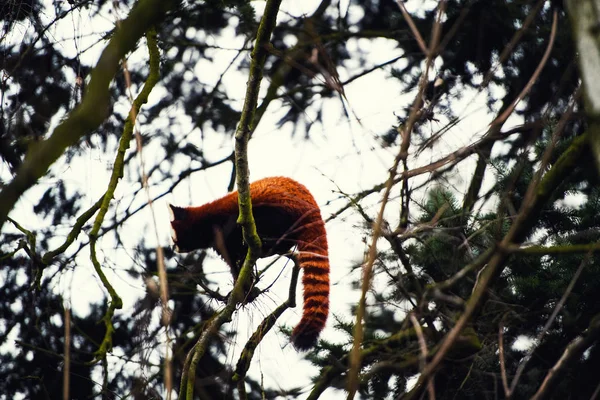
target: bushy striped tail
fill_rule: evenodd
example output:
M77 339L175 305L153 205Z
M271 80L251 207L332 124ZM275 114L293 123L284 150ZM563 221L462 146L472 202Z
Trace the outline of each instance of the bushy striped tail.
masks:
M329 275L329 265L327 243L323 221L319 219L318 224L308 231L316 238L312 241L300 242L298 246L298 260L303 272L304 300L302 319L292 332L292 341L297 350L308 350L316 344L320 332L324 329L329 311L329 292L330 288Z

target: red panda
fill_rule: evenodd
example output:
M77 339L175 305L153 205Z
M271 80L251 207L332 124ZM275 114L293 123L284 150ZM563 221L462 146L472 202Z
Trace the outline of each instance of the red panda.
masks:
M253 213L258 233L262 241L262 256L287 253L293 246L297 246L297 255L300 266L303 270L304 302L302 319L293 331L292 342L297 349L306 350L314 346L327 320L329 308L329 270L328 249L325 226L318 205L311 194L305 186L287 177L268 177L249 184ZM247 253L247 247L243 241L241 228L236 222L239 213L237 192L232 192L222 198L198 207L178 207L170 205L172 216L173 241L178 252L187 252L198 249L214 248L234 269L240 267Z

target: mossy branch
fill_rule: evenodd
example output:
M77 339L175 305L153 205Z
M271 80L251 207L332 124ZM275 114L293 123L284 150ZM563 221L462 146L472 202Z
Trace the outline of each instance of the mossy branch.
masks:
M22 249L24 249L26 245L26 241L20 240L22 241L19 241L18 245L14 250L7 253L0 252L0 261L1 261L12 258L16 253Z
M235 372L232 378L232 382L240 382L243 388L243 381L246 375L256 348L265 336L275 324L278 318L289 308L295 307L296 291L300 268L296 259L294 259L294 266L290 283L289 294L288 299L265 318L247 342L238 360Z
M252 211L249 187L249 173L247 147L253 128L253 124L263 72L264 65L267 55L267 50L276 22L281 0L268 0L257 32L256 43L251 55L251 61L245 99L238 127L235 136L235 165L237 174L238 200L240 212L238 222L242 226L244 242L248 244L248 253L242 267L239 275L225 307L210 322L191 351L193 355L187 371L182 374L181 388L186 387L186 399L193 400L195 375L197 364L206 351L209 341L218 331L223 324L230 321L231 317L237 306L244 299L244 289L248 287L252 276L252 268L260 255L261 241L257 233Z
M26 236L28 244L32 247L35 252L36 242L36 238L34 234L30 231L25 228L16 221L9 217L7 219L20 231Z
M258 29L256 43L251 55L252 60L250 67L245 100L235 136L235 159L237 178L239 212L238 223L242 228L244 241L248 246L248 253L240 274L238 281L250 278L250 272L256 260L260 256L261 240L257 233L252 211L249 183L248 148L249 139L254 128L254 118L256 111L261 81L263 77L263 70L270 43L270 37L274 29L281 0L269 0L266 5L265 12ZM236 284L232 295L238 301L242 300L244 285Z
M73 227L67 236L64 243L55 249L50 251L46 252L41 259L43 264L47 265L58 255L63 253L77 238L82 229L84 224L93 216L100 207L103 201L104 195L103 195L87 210L78 217Z
M116 309L122 308L122 300L111 285L103 271L96 254L96 245L99 232L119 181L123 176L126 152L130 145L135 123L133 116L137 116L142 105L146 103L149 95L159 78L160 55L158 50L155 29L149 28L147 35L147 44L149 52L149 75L141 91L133 102L130 112L125 122L123 132L121 136L110 179L90 233L90 255L93 266L103 285L108 292L111 300L107 311L103 318L106 328L106 332L102 342L96 353L96 359L103 359L112 347L112 334L114 330L112 323L112 318Z
M35 280L31 286L38 289L41 287L41 279L44 265L36 250L36 237L34 233L27 229L11 218L7 216L7 220L12 223L15 227L25 235L26 239L20 239L17 249L8 254L14 255L19 250L23 249L31 260L35 269ZM1 255L0 260L8 257L5 255Z
M110 107L110 96L109 85L120 67L120 63L127 53L133 50L141 37L149 28L162 20L167 12L181 3L177 0L140 0L132 9L127 19L122 22L103 51L98 62L90 75L90 82L82 101L63 122L59 124L49 138L31 145L23 162L12 181L0 191L0 231L10 212L23 193L35 184L47 172L50 167L64 152L67 148L75 144L84 136L95 130L107 117Z

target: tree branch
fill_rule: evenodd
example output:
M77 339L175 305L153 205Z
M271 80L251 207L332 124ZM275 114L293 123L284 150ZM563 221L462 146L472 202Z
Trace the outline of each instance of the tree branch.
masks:
M570 146L559 158L554 165L544 176L537 186L533 189L533 195L530 201L525 202L521 211L500 245L500 248L512 243L521 243L534 223L543 205L550 197L554 190L572 171L579 162L581 156L587 147L589 132L574 139ZM491 282L498 277L509 254L503 251L495 251L486 267L481 270L471 296L466 304L465 310L453 328L445 337L441 344L440 350L436 354L421 375L415 387L406 398L413 398L423 389L424 385L443 360L463 330L482 305Z
M446 1L440 1L438 8L437 18L432 28L432 37L426 59L425 66L420 79L418 92L414 100L407 123L401 129L402 141L399 152L394 161L389 173L377 218L373 226L373 233L368 253L363 270L361 293L356 312L356 321L354 329L354 342L350 354L350 368L348 374L348 400L352 400L358 388L359 382L358 377L361 364L361 349L363 338L363 321L366 309L366 297L371 284L374 263L377 256L377 242L381 234L384 214L392 187L394 186L398 168L401 160L407 170L406 162L411 139L411 133L419 117L423 100L423 94L425 90L430 68L436 55L434 50L438 48L440 36L442 20L445 11ZM398 4L402 9L402 3Z
M237 173L238 199L240 212L238 222L242 227L244 242L248 244L248 253L239 274L226 306L210 322L191 351L192 356L188 369L182 376L181 388L186 387L186 400L194 400L194 380L197 364L206 351L209 341L217 332L224 323L230 321L231 317L237 306L244 299L244 289L250 284L252 268L260 254L261 244L253 217L249 187L249 174L247 148L248 142L252 132L260 85L263 75L264 64L267 56L267 47L276 24L276 20L281 0L268 0L258 29L256 42L252 55L245 99L240 121L236 132L235 163ZM185 383L183 379L188 379Z
M297 261L294 257L294 265L291 278L288 299L265 318L247 342L236 365L236 369L232 379L233 382L238 382L238 386L243 385L244 379L250 366L251 361L255 350L264 337L274 325L277 320L287 308L295 307L296 291L298 278L300 269Z
M142 105L146 103L150 92L159 80L159 55L155 40L149 39L147 44L149 52L149 75L141 91L133 102L130 112L126 120L115 159L110 179L99 210L89 235L90 239L90 257L95 270L110 296L111 300L109 307L103 318L107 330L100 346L96 353L96 359L106 358L106 353L112 348L112 333L114 329L111 321L115 310L122 308L122 300L111 285L103 271L96 254L96 245L100 229L119 181L123 176L125 154L130 145L135 123L135 116L137 116Z
M599 17L598 1L592 0L570 0L566 3L577 48L578 58L584 92L584 103L589 125L591 147L599 170L600 170L600 68L600 36L598 35Z
M122 22L120 27L116 29L114 35L102 53L96 67L92 70L87 92L79 106L60 124L56 128L50 137L43 141L30 145L27 155L12 181L0 191L0 231L10 212L23 193L35 184L47 172L50 167L63 153L68 147L77 143L79 139L95 130L108 116L110 104L109 85L120 66L120 61L128 52L132 51L143 34L152 26L160 22L165 16L168 11L174 8L179 4L179 0L140 0L131 11L127 19Z

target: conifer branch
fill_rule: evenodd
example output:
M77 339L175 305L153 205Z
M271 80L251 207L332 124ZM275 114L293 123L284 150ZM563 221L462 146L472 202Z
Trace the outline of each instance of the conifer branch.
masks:
M520 243L534 224L542 207L548 200L555 189L568 176L578 163L588 144L589 132L574 139L572 143L559 158L553 166L543 177L537 186L532 187L532 197L524 206L500 245L500 249L512 243ZM472 318L480 309L486 296L490 284L499 276L510 253L503 251L495 251L487 265L481 271L472 293L466 304L465 310L452 329L440 344L440 349L422 372L414 389L408 394L406 398L415 398L424 388L427 381L438 367L458 338L461 332Z

